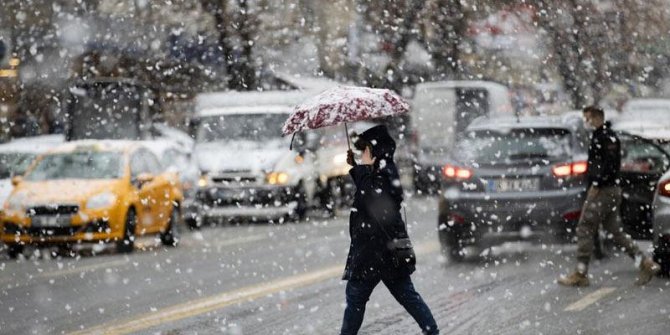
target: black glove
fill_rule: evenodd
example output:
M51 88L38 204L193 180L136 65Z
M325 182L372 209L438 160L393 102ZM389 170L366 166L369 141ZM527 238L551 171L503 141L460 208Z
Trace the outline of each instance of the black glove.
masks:
M354 154L352 150L348 150L347 153L347 161L346 159L347 164L348 164L353 167L357 166L357 164L354 158Z

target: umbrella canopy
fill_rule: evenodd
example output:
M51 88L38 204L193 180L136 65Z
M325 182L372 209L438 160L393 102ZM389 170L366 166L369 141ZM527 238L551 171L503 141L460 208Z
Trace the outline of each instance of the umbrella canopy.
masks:
M352 122L405 113L409 111L409 104L394 92L387 89L375 89L363 87L341 86L325 91L295 107L293 111L282 127L283 135L289 135L305 129L316 129L348 122Z

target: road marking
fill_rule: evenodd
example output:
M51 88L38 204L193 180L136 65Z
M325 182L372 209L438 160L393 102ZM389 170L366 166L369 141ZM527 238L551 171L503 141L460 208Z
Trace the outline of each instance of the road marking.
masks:
M264 234L260 234L258 235L254 235L237 238L238 239L227 240L217 243L205 243L204 246L211 247L211 246L216 247L222 247L245 243L258 241L263 240L268 238L268 236Z
M205 313L238 303L252 300L272 293L306 285L332 278L343 272L343 266L338 265L307 273L267 283L245 287L240 289L177 305L152 313L148 313L137 318L123 323L113 322L73 333L71 334L127 334L149 328L167 322L175 321Z
M93 271L102 268L109 268L129 264L129 260L118 260L78 267L42 273L35 275L36 278L47 279L67 275ZM201 246L210 247L223 247L257 241L263 240L268 238L268 236L263 234L258 234L224 241L217 243L209 243L201 244ZM150 244L148 239L136 241L135 247L140 250L152 247L158 247L159 243L154 243ZM16 278L0 278L0 285L3 285L12 281Z
M127 264L130 262L127 260L116 260L112 261L73 268L43 273L38 275L38 277L43 278L50 278L72 274L93 271L102 268L109 268Z
M46 279L73 274L81 273L86 272L90 272L102 268L109 268L124 265L130 262L127 260L117 260L113 261L72 268L41 273L35 275L35 278ZM4 278L0 281L0 285L4 285L5 283L10 282L14 280L21 280L16 278Z
M565 311L581 311L585 309L585 308L601 299L610 294L616 290L616 288L610 287L605 287L598 290L587 295L581 299L565 308L564 312Z
M96 334L127 334L147 329L164 323L176 321L206 313L239 303L246 302L278 292L317 283L329 279L336 278L342 274L344 267L340 265L335 265L310 272L268 282L250 286L200 299L195 300L165 308L155 312L145 314L133 319L123 321L117 320L83 330L74 332L69 335ZM439 244L434 241L430 241L416 246L415 250L417 254L427 254L434 251L439 250Z

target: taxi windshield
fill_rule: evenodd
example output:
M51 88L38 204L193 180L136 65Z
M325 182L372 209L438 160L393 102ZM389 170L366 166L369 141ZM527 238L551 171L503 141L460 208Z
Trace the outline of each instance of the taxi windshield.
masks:
M117 179L122 175L121 154L116 152L76 151L78 152L59 153L51 154L44 156L26 176L25 179L29 181L58 180L56 179Z

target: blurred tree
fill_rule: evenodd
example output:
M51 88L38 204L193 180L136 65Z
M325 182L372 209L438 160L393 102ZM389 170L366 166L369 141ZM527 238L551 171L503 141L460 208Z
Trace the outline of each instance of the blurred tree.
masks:
M256 71L254 66L253 49L255 41L255 34L258 23L257 19L247 0L236 0L235 7L229 6L228 0L201 0L204 9L214 16L218 37L219 44L224 58L225 66L228 77L228 84L229 88L239 90L252 90L256 88ZM233 44L234 37L238 40L238 44Z
M580 108L587 104L599 102L612 89L612 85L616 83L625 85L634 89L640 85L653 84L648 81L648 70L652 70L659 57L666 59L670 50L666 48L649 48L660 43L668 45L667 33L670 28L667 9L669 4L667 0L651 0L647 1L627 0L600 1L586 0L538 0L532 2L537 8L537 22L546 32L551 41L552 51L551 58L556 65L566 90L570 95L573 108ZM657 73L655 77L663 77Z
M434 63L436 75L436 79L461 79L464 70L462 66L462 43L466 37L469 21L468 13L463 5L461 0L432 0L426 7L427 26L424 30L424 39L426 48L430 53Z

